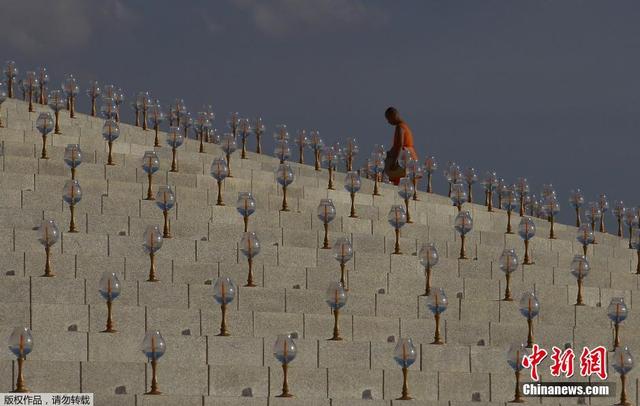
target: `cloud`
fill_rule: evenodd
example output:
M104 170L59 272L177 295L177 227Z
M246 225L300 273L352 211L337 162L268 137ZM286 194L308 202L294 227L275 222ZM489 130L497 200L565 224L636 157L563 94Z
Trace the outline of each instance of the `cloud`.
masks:
M242 10L246 11L258 30L273 36L281 36L291 33L305 31L323 32L370 24L384 24L388 18L381 9L362 0L231 0L233 4Z
M99 30L108 31L116 26L130 23L134 18L132 11L119 0L103 0L100 7L96 7L96 3L85 0L3 0L3 23L0 27L0 44L19 50L25 54L33 56L54 54L85 47L90 43L93 34Z

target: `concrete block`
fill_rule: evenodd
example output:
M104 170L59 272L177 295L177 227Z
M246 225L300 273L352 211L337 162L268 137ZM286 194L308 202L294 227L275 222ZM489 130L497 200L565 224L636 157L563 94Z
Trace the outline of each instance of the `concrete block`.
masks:
M23 371L25 382L30 391L37 393L55 393L63 390L69 392L80 392L80 362L65 362L61 360L52 361L50 360L36 360L32 358L25 362ZM17 363L13 361L14 367L14 376L17 376Z
M138 290L139 300L139 306L157 307L180 308L184 309L188 307L188 286L184 285L172 284L168 282L159 281L161 282L140 282Z
M279 334L297 332L301 337L303 334L303 315L299 313L279 313L257 312L254 315L254 336L261 337L276 336Z
M263 288L256 287L252 288L238 288L238 309L241 311L250 311L285 312L285 290L280 288Z
M438 392L441 399L468 401L480 399L480 401L485 401L490 400L490 378L488 373L465 373L443 372L438 372Z
M181 362L176 360L170 363L162 360L158 363L157 376L161 391L168 394L183 395L193 396L197 394L202 395L206 395L208 391L208 382L207 365L194 365L186 361ZM150 363L146 363L147 371L146 375L148 379L147 388L150 388L151 367Z
M330 398L345 398L362 399L365 391L370 394L371 398L375 400L379 400L383 398L384 385L383 370L369 370L355 369L351 367L340 368L330 368L328 372L328 392Z
M189 309L162 308L147 308L146 324L156 330L160 330L163 334L193 336L201 336L201 325L200 310L191 308Z
M265 356L270 356L272 355L263 353L264 338L242 337L235 336L229 337L221 337L209 336L208 340L207 363L211 365L242 365L259 367L264 365Z
M84 280L67 278L56 278L34 277L31 280L31 293L32 303L52 304L52 303L73 305L86 304L86 289Z
M304 335L306 339L314 339L321 340L331 338L333 333L334 320L334 316L329 313L329 308L327 307L327 314L304 314ZM348 315L341 315L339 318L339 324L340 336L345 340L352 340L352 316Z
M70 331L89 332L89 309L87 305L70 305L42 304L34 303L32 306L32 320L31 324L33 331L64 332Z
M269 368L265 367L250 367L243 365L230 365L222 368L218 366L209 366L209 394L212 396L237 397L242 396L242 393L250 388L253 397L265 397L269 396Z
M82 374L82 389L86 392L91 392L96 395L109 395L118 396L122 399L126 395L140 394L145 392L145 367L143 362L81 362Z
M240 312L228 308L226 322L228 330L232 337L253 337L253 316L252 312ZM213 336L219 334L221 321L221 313L220 309L213 306L201 309L201 325L203 335Z
M409 393L415 400L411 401L411 404L429 405L434 404L438 396L438 373L430 371L424 372L416 370L410 370L408 374L408 385ZM402 374L400 368L393 369L384 370L384 393L386 399L396 399L402 395ZM392 405L401 405L407 402L393 400ZM421 401L429 403L416 403Z
M370 368L370 346L368 342L325 341L318 341L319 348L318 359L320 369L321 368L354 369L366 369Z
M295 397L300 398L300 405L315 404L319 401L324 402L328 401L327 396L328 373L326 369L312 369L302 368L292 364L288 371L288 382L290 391ZM271 396L278 396L281 392L281 385L283 378L282 368L274 367L269 368L271 387ZM289 405L289 402L284 401L280 404Z

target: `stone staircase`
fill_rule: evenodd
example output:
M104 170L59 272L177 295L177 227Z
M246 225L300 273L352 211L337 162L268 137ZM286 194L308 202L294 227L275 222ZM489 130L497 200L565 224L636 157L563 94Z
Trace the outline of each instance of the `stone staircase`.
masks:
M499 210L489 214L483 205L464 204L473 214L474 228L466 240L470 260L458 260L460 239L452 226L457 211L446 196L422 193L409 205L414 223L401 228L401 255L392 255L396 235L386 220L390 205L402 203L392 185L380 185L381 196L372 196L373 183L366 179L356 198L357 218L349 218L350 195L341 189L344 173L336 173L336 191L327 190L327 172L292 163L296 177L287 194L291 212L280 212L282 193L273 176L279 162L272 157L250 153L245 161L236 152L231 159L233 177L223 181L223 196L227 206L216 206L217 185L208 170L213 158L223 155L218 145L206 144L204 153L198 153L198 142L189 139L178 153L180 172L170 173L171 150L167 147L155 148L162 162L152 186L170 185L176 193L176 207L169 212L172 235L156 255L158 282L146 282L150 261L142 249L142 233L147 225L162 225L162 214L153 201L146 200L147 178L141 167L141 156L153 146L153 132L121 123L121 135L114 145L116 166L106 166L106 144L100 135L104 120L77 113L74 120L61 111L62 134L48 136L49 160L38 159L42 140L34 125L38 113L29 113L25 102L9 99L2 106L0 196L0 338L4 340L16 326L31 327L35 345L25 364L26 385L35 392L94 392L97 405L213 405L236 406L297 405L366 406L401 404L402 373L392 357L398 337L413 337L419 358L409 370L409 389L415 405L503 404L513 398L514 376L505 359L509 344L526 341L527 323L518 310L518 300L523 291L536 290L542 310L534 322L535 341L545 348L571 346L579 353L583 345L612 345L614 331L605 311L611 297L623 296L631 311L621 327L621 341L633 350L640 348L640 314L632 308L638 287L635 252L627 248L627 241L612 235L596 233L599 244L588 247L591 271L583 291L586 306L574 306L578 286L568 270L574 254L581 254L575 227L555 224L557 240L548 239L549 222L535 218L538 231L529 248L536 265L520 266L510 279L515 302L501 301L506 281L496 262L504 248L514 248L522 261L524 246L517 234L505 236L506 214ZM315 214L320 198L333 198L338 215L328 228L331 243L342 235L352 240L355 256L347 265L350 291L339 322L344 341L330 341L334 318L324 299L329 282L339 280L339 267L330 250L321 249L325 230ZM425 304L423 268L415 254L423 242L435 242L441 260L433 270L432 285L444 288L451 302L440 325L447 344L432 345L435 323ZM248 229L257 233L263 248L254 261L256 288L242 288L247 276L247 262L238 249L244 223L234 207L237 193L251 190L258 204ZM80 143L85 159L76 173L84 194L75 211L79 233L67 233L70 211L61 198L62 185L71 176L62 159L65 145ZM166 354L157 362L161 396L144 395L150 386L151 368L139 347L147 330L160 330L167 344ZM277 334L293 332L299 353L288 369L292 399L279 399L283 373L271 350ZM98 280L104 271L116 271L124 287L113 308L116 334L104 334L107 308L98 291ZM240 288L226 315L231 337L217 337L222 313L214 300L212 283L220 276L230 276ZM62 236L51 252L55 278L42 278L45 256L36 230L43 219L56 219ZM11 352L0 350L0 391L11 391L18 366ZM617 398L527 398L527 403L613 404ZM638 376L635 369L628 375L627 388L631 402L638 403ZM559 379L550 377L546 360L541 371L544 381ZM610 367L609 380L619 381Z

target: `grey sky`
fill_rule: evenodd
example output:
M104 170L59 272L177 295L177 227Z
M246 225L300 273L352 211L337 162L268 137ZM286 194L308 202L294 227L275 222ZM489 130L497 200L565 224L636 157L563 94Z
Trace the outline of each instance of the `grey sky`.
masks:
M629 0L604 1L488 0L449 1L309 0L126 1L122 0L2 0L0 10L4 16L0 31L1 59L16 59L21 72L45 65L57 86L65 73L74 73L85 87L90 78L123 87L129 96L145 89L164 103L181 96L193 113L204 104L212 104L217 114L216 127L222 127L228 111L236 110L245 115L262 115L269 129L283 122L292 130L317 128L328 142L355 136L367 154L374 143L390 144L391 130L382 117L387 105L396 105L413 129L420 157L433 153L441 164L451 159L463 166L473 166L482 173L490 168L509 181L526 175L537 193L543 183L554 183L562 203L565 222L572 218L566 202L570 188L581 186L590 201L602 192L633 205L640 204L634 180L638 142L640 99L640 2ZM441 192L445 189L439 172L436 187Z

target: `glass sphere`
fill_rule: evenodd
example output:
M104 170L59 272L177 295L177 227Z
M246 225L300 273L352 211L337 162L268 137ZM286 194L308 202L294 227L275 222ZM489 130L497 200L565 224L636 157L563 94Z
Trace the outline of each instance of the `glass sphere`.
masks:
M309 141L306 135L306 130L302 129L298 131L294 140L295 144L299 147L304 147L308 146L309 142Z
M259 254L261 246L258 238L255 232L251 231L248 232L244 232L241 239L240 244L240 249L243 254L248 258L252 258Z
M68 96L76 96L79 91L79 87L76 80L72 74L68 74L65 80L62 85L62 88Z
M42 135L46 135L50 133L54 128L54 121L51 113L47 112L43 112L39 114L39 115L36 121L36 127Z
M345 177L344 186L346 191L350 193L356 193L360 190L361 186L361 182L360 175L355 171L348 171Z
M613 358L613 368L617 373L622 375L630 372L634 365L634 360L632 354L627 346L619 346L615 351Z
M63 95L60 90L52 90L49 95L48 100L49 107L55 112L59 111L65 108L66 104L66 102Z
M620 200L614 202L614 206L612 210L612 214L617 218L621 218L624 214L625 210L624 202Z
M607 314L610 320L615 323L619 323L623 321L627 318L628 314L628 310L623 297L613 297L610 302L607 309Z
M145 173L152 174L158 171L160 167L160 162L157 153L154 151L146 151L142 159L142 167Z
M11 352L18 358L23 358L31 352L33 348L33 340L30 328L24 327L16 327L13 331L9 338L8 344Z
M324 198L323 200L322 198L318 207L317 212L318 219L324 223L330 223L335 219L336 215L336 209L332 200L333 199Z
M598 204L601 211L603 215L609 210L609 203L606 194L600 194L598 201Z
M463 175L464 181L468 184L473 184L477 182L477 175L475 169L472 167L468 167L463 170Z
M284 187L285 187L291 184L294 180L294 173L290 165L286 163L282 163L284 164L280 164L277 170L276 175L277 183Z
M238 130L242 138L245 139L250 135L252 130L250 122L248 118L243 118L238 120Z
M518 266L518 258L515 249L504 249L499 259L499 267L505 274L509 274L517 270Z
M415 346L411 338L400 338L394 350L394 359L400 367L405 368L409 367L416 361L417 357L417 351Z
M584 245L592 244L594 242L595 238L594 233L592 230L591 226L588 224L583 224L578 228L577 235L577 241Z
M254 133L254 134L258 135L264 133L265 129L265 126L261 117L257 117L254 122L252 129Z
M516 182L516 189L517 193L521 195L525 195L528 194L530 189L529 186L527 179L523 177L519 177Z
M215 158L212 162L211 166L211 170L210 172L212 177L218 181L222 181L228 176L229 172L229 168L226 159L222 158Z
M120 132L118 123L114 120L110 119L105 121L105 123L102 129L102 134L105 141L110 142L108 141L114 142L119 136L119 132Z
M437 170L438 166L437 162L434 156L431 156L426 158L424 164L424 168L426 172L431 173L435 172Z
M571 190L570 195L569 202L572 208L576 209L577 208L581 208L584 203L584 197L582 191L578 188L574 190Z
M231 278L227 277L219 277L216 281L213 287L214 293L214 297L217 303L221 305L231 303L235 299L236 293L236 288L235 284Z
M486 172L486 173L483 179L482 184L487 191L491 191L495 190L498 185L498 177L496 173L497 172Z
M467 194L465 186L461 183L456 183L452 185L451 196L451 200L453 204L457 206L464 204L467 200Z
M549 195L546 199L545 197L542 207L545 216L549 217L550 216L554 216L560 211L560 207L556 197L555 195Z
M89 86L86 91L87 96L92 97L96 97L100 95L101 93L101 89L99 85L98 81L93 80L89 82Z
M284 364L288 364L293 361L296 356L297 352L297 348L295 343L293 339L290 334L282 334L277 336L276 342L274 344L273 352L274 356L280 363Z
M0 83L0 104L2 104L8 97L8 95L5 89L4 90L4 86Z
M398 189L398 193L401 198L405 200L410 199L413 195L415 189L414 188L413 183L411 179L407 177L404 177L399 180Z
M588 276L590 269L590 265L587 259L584 255L575 255L570 265L571 273L575 278L583 278Z
M178 126L171 126L167 135L167 145L173 148L177 148L184 144L184 137L182 127Z
M430 311L434 314L441 314L447 309L448 305L448 300L443 288L438 287L434 288L432 286L431 290L431 294L427 298L427 306Z
M99 293L104 299L108 301L112 301L116 299L120 295L121 291L121 284L119 279L116 274L116 273L108 271L104 271L99 282Z
M518 193L516 190L516 185L512 185L507 187L501 192L502 198L502 207L504 210L511 211L515 210L518 206L518 197L519 199Z
M70 168L77 168L82 162L82 152L79 144L68 144L65 149L64 154L64 161L66 165Z
M597 223L600 219L602 215L602 213L600 208L597 202L590 202L586 211L585 212L585 218L586 218L588 222L593 222Z
M220 142L222 149L225 153L226 154L232 154L237 148L237 144L234 135L230 133L229 133L222 135Z
M159 226L155 225L150 225L146 227L143 236L143 245L144 251L148 254L154 254L162 247L163 243L163 234Z
M418 255L420 259L420 262L424 268L430 268L436 265L439 260L439 256L438 252L434 243L426 243L421 246Z
M525 216L521 220L518 226L518 233L520 237L524 240L529 240L535 236L536 231L536 227L534 222L532 218Z
M471 231L473 226L473 220L471 214L468 210L464 210L459 212L455 219L454 227L457 232L461 235L465 235Z
M521 314L528 319L533 319L539 314L540 306L539 302L534 292L530 291L528 292L524 292L519 303L520 309Z
M416 179L422 178L424 171L424 169L419 161L414 159L410 159L407 163L406 168L406 173L407 177L411 179L412 181Z
M236 207L241 216L249 216L255 212L256 208L256 202L251 192L239 192Z
M100 112L102 116L106 119L115 119L117 114L117 110L115 102L113 98L109 97L102 97L102 103L100 108Z
M529 355L529 352L524 343L513 343L509 348L507 352L507 362L511 368L515 371L519 371L523 369L522 361L524 357Z
M59 240L60 234L58 227L54 219L50 219L48 220L44 220L41 224L39 231L40 234L39 241L45 247L49 247L53 245Z
M640 252L640 228L634 228L632 232L631 243L631 247L636 250Z
M16 65L15 61L8 61L5 63L5 67L3 70L3 74L4 74L6 78L11 78L11 79L15 78L18 74L19 72L16 66Z
M284 139L276 142L276 144L274 148L274 156L278 158L282 161L284 161L288 160L291 154L291 150L288 143L288 140Z
M341 263L345 263L352 259L353 255L353 248L351 243L349 239L345 237L339 237L336 241L333 247L333 253L334 257L337 261Z
M403 205L392 205L392 206L388 214L388 221L390 225L396 229L402 228L406 224L407 218L405 209Z
M82 198L82 191L78 180L67 180L63 188L63 199L66 203L70 205L78 203Z
M287 130L287 126L285 124L281 124L276 126L276 131L273 136L276 142L289 139L289 134Z
M159 187L159 188L156 194L156 205L163 211L167 210L167 211L173 208L175 204L175 195L170 186L163 185Z
M163 121L165 120L165 116L160 104L158 100L157 100L150 106L149 111L149 119L154 126L158 125Z
M638 217L634 210L632 208L628 208L624 211L623 220L624 220L624 224L628 227L634 227L638 225Z
M144 339L141 346L142 351L148 359L149 361L153 360L157 360L163 356L166 350L166 345L164 340L160 332L156 330L157 331L148 331L145 335Z
M347 297L346 292L344 288L340 282L331 282L326 292L326 303L334 310L340 309L346 305Z

